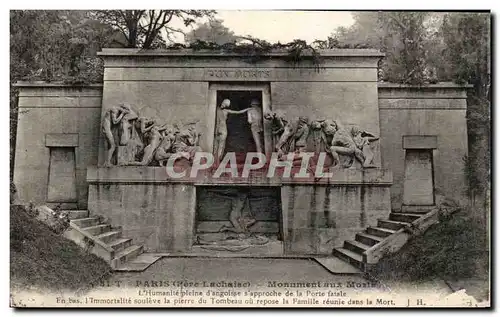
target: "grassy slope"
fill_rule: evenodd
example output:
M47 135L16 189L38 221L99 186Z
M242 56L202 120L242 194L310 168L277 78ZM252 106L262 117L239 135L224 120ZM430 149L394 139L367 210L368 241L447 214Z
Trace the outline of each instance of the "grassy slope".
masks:
M489 239L486 222L480 215L469 210L461 210L447 219L440 219L440 223L433 226L423 235L414 238L398 252L382 259L378 264L376 270L376 276L383 281L397 280L403 282L415 283L433 280L440 278L444 279L454 288L465 288L468 294L473 296L478 300L483 300L488 297L489 283L489 253L488 243Z
M90 283L101 277L110 273L110 268L102 259L87 253L74 243L53 232L43 223L29 216L26 211L18 206L12 206L10 212L10 265L11 285L12 289L27 289L35 288L41 290L76 290L88 287Z

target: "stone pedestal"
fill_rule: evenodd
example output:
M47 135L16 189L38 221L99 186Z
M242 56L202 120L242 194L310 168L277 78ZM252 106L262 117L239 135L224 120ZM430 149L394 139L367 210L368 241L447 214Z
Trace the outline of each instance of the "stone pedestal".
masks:
M328 180L328 184L319 185L303 184L286 184L281 187L285 249L285 254L321 254L326 255L331 254L333 248L343 245L344 240L353 239L356 233L369 226L375 226L378 218L383 218L389 215L391 209L390 194L390 187L392 183L392 173L387 170L378 169L360 170L343 169L338 171Z
M169 179L164 168L158 167L123 167L101 168L92 167L88 169L87 178L89 185L89 209L91 214L102 215L109 218L112 225L122 227L124 236L132 238L138 244L144 244L146 252L192 253L197 223L196 206L197 187L216 186L225 186L272 187L281 189L281 207L279 219L283 234L283 255L322 255L331 254L333 248L342 244L343 240L354 238L355 233L370 225L375 225L377 218L382 218L390 214L390 187L392 183L392 174L389 170L375 169L358 170L354 169L343 169L333 173L333 177L314 180L251 177L232 181L222 178L213 178L209 174L194 180L178 179Z

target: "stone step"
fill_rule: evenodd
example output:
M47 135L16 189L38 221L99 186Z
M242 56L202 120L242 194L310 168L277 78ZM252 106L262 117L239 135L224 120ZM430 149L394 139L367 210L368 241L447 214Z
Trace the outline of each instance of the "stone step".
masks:
M70 220L84 218L88 217L89 213L89 211L87 210L64 210L63 212L67 213Z
M71 222L81 228L89 227L98 225L99 223L100 225L100 218L98 217L91 217L89 218L82 218L70 220Z
M385 238L396 232L397 231L389 229L377 227L368 227L365 231L367 232L365 233L383 238Z
M99 225L82 228L82 229L92 235L96 236L109 231L111 230L111 225L109 224L99 224Z
M356 253L351 251L344 248L343 248L338 247L333 249L333 255L338 257L348 263L358 268L363 269L364 265L362 259L362 255Z
M406 213L425 214L437 208L436 205L424 206L417 206L403 205L400 212L402 213Z
M421 217L421 215L417 215L408 213L391 213L389 216L389 220L397 221L402 222L411 223Z
M131 260L135 258L142 253L143 253L143 246L141 245L132 245L117 253L112 261L111 267L112 265L113 269L118 267L124 263Z
M115 267L114 271L133 272L139 272L143 271L158 260L162 258L162 256L161 255L157 255L145 253L142 253L135 258L122 264L116 268Z
M344 249L346 249L359 254L363 254L366 250L370 248L371 247L360 242L351 240L347 240L345 241L344 242Z
M406 226L408 226L411 224L409 223L396 221L390 220L378 219L377 226L378 227L386 229L394 230L396 231Z
M373 246L377 244L383 240L383 238L378 236L362 232L363 233L357 233L355 237L355 240L360 242L366 245Z
M114 230L110 231L97 235L96 238L107 244L111 241L121 238L122 234L122 231L120 230Z
M127 248L132 245L132 239L128 238L119 238L117 239L112 241L108 243L107 244L117 252Z

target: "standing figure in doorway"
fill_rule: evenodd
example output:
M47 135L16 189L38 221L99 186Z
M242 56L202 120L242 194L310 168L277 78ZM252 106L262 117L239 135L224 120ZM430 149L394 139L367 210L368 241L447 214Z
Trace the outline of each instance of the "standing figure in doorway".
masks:
M216 110L216 123L215 142L214 153L216 157L216 162L219 163L224 153L227 135L228 134L227 127L227 114L241 114L249 110L249 108L243 110L237 111L228 109L230 106L230 99L224 99L221 104Z
M111 166L111 161L115 151L116 151L117 145L114 138L113 133L113 127L119 124L122 120L125 114L129 113L129 109L123 104L118 106L114 106L105 112L102 123L102 130L105 136L106 140L108 144L108 149L106 158L104 166Z
M247 114L248 116L248 123L250 124L251 128L252 135L255 143L257 152L262 153L264 152L262 147L261 136L263 131L262 118L262 112L261 108L260 103L256 98L251 101L251 107L244 110L248 110Z

